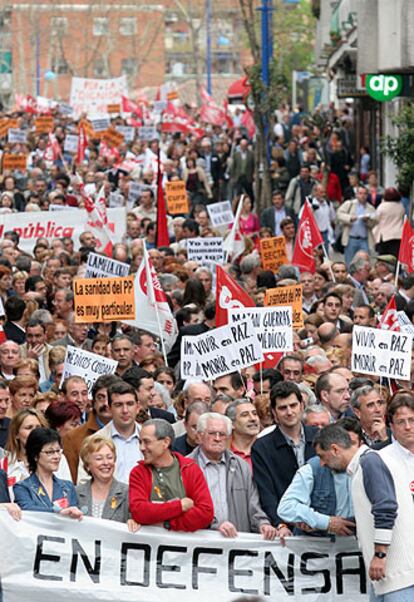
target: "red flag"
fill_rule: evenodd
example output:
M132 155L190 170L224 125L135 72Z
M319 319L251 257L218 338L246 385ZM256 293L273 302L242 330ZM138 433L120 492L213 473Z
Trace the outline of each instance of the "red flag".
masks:
M108 220L104 195L104 189L103 185L99 192L95 202L85 194L83 181L80 185L80 192L84 202L84 206L87 212L87 220L86 229L92 231L96 240L96 251L105 255L111 257L113 248L111 229Z
M395 299L395 295L393 295L389 301L380 319L378 324L378 328L386 330L395 331L400 331L400 326L398 321L396 304Z
M157 181L157 247L170 245L170 241L168 232L167 219L166 206L162 184L162 174L160 169L159 169Z
M243 114L240 122L243 127L247 130L248 136L252 139L255 133L256 129L256 128L252 112L250 110L246 109Z
M200 94L202 102L200 113L200 120L206 123L211 123L209 124L220 126L227 122L226 115L225 113L207 92L204 87L200 87Z
M56 137L53 133L49 133L48 138L48 142L46 148L44 152L44 158L46 161L55 162L61 155L61 148L58 141Z
M239 284L225 272L221 266L217 265L216 270L216 327L222 326L228 323L228 309L248 307L256 307L255 303Z
M0 324L0 344L6 342L7 338L4 331L3 327L4 326Z
M124 96L121 96L121 106L122 112L129 113L134 113L137 117L141 119L143 118L143 114L142 109L140 105L134 101Z
M311 207L308 201L305 201L296 236L295 245L292 260L292 265L299 267L300 270L314 273L316 269L315 258L314 260L313 250L324 242L318 227L315 221Z
M406 217L405 219L403 227L400 247L398 259L399 263L404 264L408 273L414 272L414 232L409 220Z
M85 156L85 151L88 145L88 141L85 128L83 124L79 124L78 140L77 147L76 162L78 165L84 162Z

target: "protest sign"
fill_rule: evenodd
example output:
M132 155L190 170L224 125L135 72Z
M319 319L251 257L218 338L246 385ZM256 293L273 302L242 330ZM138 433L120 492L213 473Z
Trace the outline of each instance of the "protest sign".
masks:
M411 371L411 359L412 337L411 335L404 333L360 326L354 326L352 334L352 371L357 373L368 374L404 380L409 380Z
M27 166L27 155L21 154L4 153L2 159L2 167L4 171L8 169L13 170L25 170ZM16 220L14 217L14 223Z
M3 238L4 232L10 230L16 231L20 238L19 247L25 252L31 254L37 238L44 237L48 239L67 237L72 238L75 244L75 249L79 249L79 237L85 230L88 219L87 212L78 208L70 209L64 206L64 210L53 212L53 216L48 212L25 212L19 213L18 226L15 214L0 214L0 239ZM114 243L121 242L126 230L126 208L107 208L108 225Z
M123 134L119 132L114 129L110 128L111 129L108 129L102 133L102 140L109 146L113 147L117 147L124 142L124 138Z
M228 309L228 315L231 323L237 323L240 321L247 321L251 322L261 344L263 353L274 352L287 352L293 350L292 306L279 307L248 307L241 309Z
M165 100L155 100L153 104L153 108L154 112L159 113L163 112L167 107L167 101Z
M91 279L85 278L79 279L75 279L73 283L74 299L74 305L75 323L103 322L117 320L135 320L135 314L134 279L133 275L122 278L95 278Z
M27 131L19 129L11 128L9 128L8 133L8 142L12 144L25 144L27 141Z
M49 133L53 131L54 125L54 120L52 116L40 116L36 118L35 123L35 132L38 134L45 133Z
M120 103L116 103L112 104L109 104L107 107L107 112L111 114L116 113L120 113L121 111L121 107Z
M149 141L151 140L158 139L158 132L156 128L156 126L152 125L150 126L142 126L138 128L138 136L141 140L145 140Z
M99 377L105 374L114 374L118 364L117 361L102 356L79 348L69 345L67 346L61 383L70 376L78 376L82 377L87 385L90 398L92 399L92 389L94 384Z
M10 128L18 128L18 126L17 119L10 119L7 118L0 120L0 138L2 138L6 136Z
M263 270L269 270L273 272L277 272L280 266L288 263L288 260L286 250L286 242L284 236L277 236L279 237L266 238L260 240L260 253Z
M211 225L214 228L218 227L232 224L234 221L234 217L230 201L225 201L208 205L207 204L207 209Z
M239 532L237 538L225 538L215 530L200 530L194 533L174 532L158 527L143 527L136 533L129 533L126 525L115 521L85 517L80 521L45 512L23 512L23 518L16 522L5 511L0 513L0 569L2 602L57 602L72 602L76 600L130 602L135 599L144 602L208 602L230 602L243 597L259 596L263 601L294 602L368 602L366 569L355 537L320 538L312 537L287 537L285 548L277 541L266 541L260 535Z
M185 183L184 181L172 181L166 183L166 196L168 211L168 213L172 215L185 214L189 213L189 206L187 193Z
M303 327L302 298L302 285L292 285L290 286L268 289L265 296L265 306L283 306L290 305L292 308L292 316L294 329Z
M73 153L73 154L77 153L78 141L78 135L72 134L67 134L65 138L64 145L64 152Z
M129 143L134 141L135 135L135 128L131 126L127 126L115 125L115 130L123 135L124 137L125 142Z
M225 325L197 336L183 336L181 350L181 378L194 377L199 377L205 380L212 380L233 372L263 361L263 355L260 343L251 321L241 320L234 324Z
M125 74L120 77L109 79L93 79L74 77L72 79L70 97L70 104L73 109L75 119L82 113L97 116L106 115L108 105L120 103L122 96L128 96L127 78Z
M207 237L205 238L199 238L187 239L187 252L188 260L196 261L201 265L205 265L206 262L224 263L223 239L220 237Z
M414 325L408 317L406 313L403 311L398 311L397 314L397 318L398 322L401 332L403 332L410 335L414 338Z
M110 120L109 116L105 116L107 117L90 117L90 122L94 132L96 133L100 133L104 132L108 129L110 128Z
M85 274L85 278L112 277L125 277L129 275L130 268L129 264L112 259L106 256L92 252L88 254L87 267Z

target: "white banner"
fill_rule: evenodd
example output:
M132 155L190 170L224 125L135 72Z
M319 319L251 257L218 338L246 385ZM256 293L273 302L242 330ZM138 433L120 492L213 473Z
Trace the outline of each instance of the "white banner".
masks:
M234 217L230 201L225 201L208 205L207 204L207 209L209 216L211 224L213 228L232 224L234 221Z
M292 306L280 307L258 307L228 310L229 321L236 323L242 320L251 321L262 347L263 353L274 352L287 352L293 350L293 337Z
M401 331L409 335L414 338L414 325L408 317L406 313L403 311L397 311L397 318L399 326Z
M73 109L74 116L77 118L82 113L86 113L90 115L97 116L106 115L108 105L121 103L121 96L128 96L127 76L124 75L118 78L108 79L93 79L73 77L71 82L70 105Z
M409 380L411 371L411 358L412 336L404 333L379 329L358 326L354 326L353 330L352 349L352 371L364 374L370 374L404 380Z
M64 141L64 151L70 153L77 153L78 139L78 135L74 134L67 134Z
M210 237L202 238L195 238L187 239L187 255L189 261L194 260L200 265L216 263L224 264L223 238L219 237Z
M88 256L87 263L87 267L84 278L114 277L124 277L129 275L130 268L129 264L112 259L106 256L91 252Z
M66 351L64 366L61 383L70 376L79 376L84 379L88 387L90 398L92 398L92 389L94 384L99 377L105 374L114 374L118 365L117 361L102 356L79 348L68 345Z
M148 126L142 126L138 128L138 135L139 139L149 141L160 138L159 137L159 136L156 126L152 125Z
M131 126L125 126L117 125L116 127L115 125L115 130L122 134L124 137L126 143L128 143L133 142L133 141L135 137L135 128Z
M184 380L188 377L200 377L204 380L212 380L233 372L237 372L244 368L263 361L263 355L261 345L251 321L245 320L236 324L221 326L198 336L183 336L181 344L181 376Z
M79 236L86 230L87 216L86 210L76 209L51 212L40 211L36 212L19 213L18 221L15 214L0 214L0 239L2 239L5 231L12 230L16 231L20 237L19 249L31 254L37 238L44 237L50 240L56 238L69 237L73 239L77 250L79 246ZM107 209L109 225L114 243L121 242L126 230L126 208Z
M8 142L12 144L25 144L27 141L27 132L24 130L12 128L11 127L8 131Z
M300 537L288 538L286 548L277 542L267 542L257 535L240 533L236 539L225 538L215 531L199 531L195 533L172 532L156 527L145 527L134 534L128 533L125 525L112 521L85 517L81 522L53 514L24 512L22 521L16 522L4 511L0 513L0 601L5 602L72 602L76 600L107 602L195 602L230 602L248 596L259 596L263 601L292 602L368 602L366 570L355 539L350 537L339 537L334 544L327 538Z
M96 117L96 118L91 117L90 120L94 132L101 132L105 131L110 128L111 123L110 120L109 116L105 116L100 117Z

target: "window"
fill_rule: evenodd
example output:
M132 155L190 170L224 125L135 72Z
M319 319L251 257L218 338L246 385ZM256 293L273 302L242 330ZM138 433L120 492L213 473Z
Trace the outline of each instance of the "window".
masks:
M57 74L66 74L69 72L69 68L67 63L65 59L62 57L53 57L51 63L51 71Z
M51 20L51 29L52 35L63 35L67 33L68 26L68 22L66 17L52 17Z
M102 77L106 76L106 70L107 72L105 61L101 58L97 58L94 63L94 75L98 77Z
M137 31L136 22L136 18L134 17L122 17L120 20L120 25L119 30L122 35L127 36L131 36L136 35Z
M95 17L93 20L93 35L96 36L103 36L109 34L109 19L106 17Z
M121 72L129 76L133 76L136 75L137 71L137 64L135 59L128 58L126 59L122 59L121 64Z

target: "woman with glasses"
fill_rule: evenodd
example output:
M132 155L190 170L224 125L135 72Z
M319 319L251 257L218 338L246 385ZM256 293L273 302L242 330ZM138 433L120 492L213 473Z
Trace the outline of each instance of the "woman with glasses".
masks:
M69 481L57 478L54 473L58 470L62 454L60 435L52 429L40 427L31 431L26 443L26 454L29 468L30 476L14 486L15 501L22 510L45 512L54 512L81 520L83 513L78 507L78 500L74 485Z

